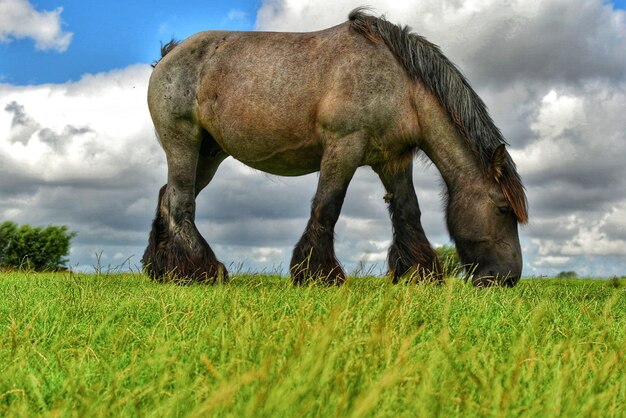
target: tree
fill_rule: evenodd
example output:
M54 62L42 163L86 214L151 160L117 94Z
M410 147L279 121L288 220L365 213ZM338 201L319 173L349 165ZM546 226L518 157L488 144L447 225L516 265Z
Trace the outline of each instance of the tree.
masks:
M6 257L7 252L10 251L10 246L13 239L16 234L17 230L17 225L11 222L5 222L0 225L0 266L5 265L4 261Z
M436 248L436 252L440 260L443 267L445 277L456 277L464 270L460 262L456 249L453 245L445 245Z
M76 234L68 231L67 226L32 227L28 225L19 226L12 222L5 222L0 225L0 267L15 269L31 269L37 271L53 271L65 268L68 261L65 257L69 254L71 240Z
M578 276L576 272L574 271L561 271L554 277L562 279L568 279L577 278Z

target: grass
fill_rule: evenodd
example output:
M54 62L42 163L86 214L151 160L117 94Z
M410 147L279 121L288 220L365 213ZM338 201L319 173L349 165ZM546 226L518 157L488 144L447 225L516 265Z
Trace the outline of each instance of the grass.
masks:
M182 286L155 284L140 274L43 274L16 272L0 274L0 416L171 416L282 417L513 416L626 417L626 293L623 281L570 280L566 281L524 280L514 289L474 289L461 281L450 279L445 286L390 285L383 279L353 279L341 287L293 287L288 279L275 276L238 275L224 286Z

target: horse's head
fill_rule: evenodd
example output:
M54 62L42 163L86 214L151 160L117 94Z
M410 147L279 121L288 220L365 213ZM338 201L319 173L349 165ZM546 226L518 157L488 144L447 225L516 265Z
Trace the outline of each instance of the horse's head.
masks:
M512 162L503 145L495 149L492 157L490 175L482 177L482 181L466 181L462 186L450 191L447 213L447 222L450 233L455 242L459 257L471 276L473 284L477 286L503 285L514 286L521 276L522 266L522 257L517 224L526 221L525 200L521 187L513 193L521 193L520 198L524 205L523 209L516 206L516 199L511 197L511 191L506 182L507 171Z

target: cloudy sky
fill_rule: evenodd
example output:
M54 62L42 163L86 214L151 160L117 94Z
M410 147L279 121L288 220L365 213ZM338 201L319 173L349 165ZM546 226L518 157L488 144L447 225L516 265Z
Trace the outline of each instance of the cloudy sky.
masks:
M64 224L77 233L70 256L72 266L89 271L99 262L103 268L120 266L137 268L145 246L158 191L166 176L164 156L156 141L144 100L151 62L158 57L159 41L182 38L204 29L310 31L341 23L352 8L366 3L392 21L408 25L437 44L458 64L487 104L495 120L511 144L510 150L527 188L531 220L520 232L525 257L524 276L552 275L564 269L595 277L626 274L626 1L589 0L408 0L298 0L164 1L0 0L0 220L37 225ZM235 270L286 271L292 248L304 228L317 179L316 175L293 178L271 177L228 158L198 200L198 226L221 260ZM361 262L377 265L375 273L382 269L392 231L382 197L385 192L370 168L363 167L352 182L337 228L337 254L349 273ZM449 243L443 217L439 176L433 167L417 161L414 176L426 231L435 246Z

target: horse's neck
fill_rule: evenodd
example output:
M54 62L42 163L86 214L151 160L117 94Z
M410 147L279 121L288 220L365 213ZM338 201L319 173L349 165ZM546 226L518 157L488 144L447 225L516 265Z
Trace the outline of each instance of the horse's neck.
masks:
M416 98L417 115L421 129L419 147L436 166L449 189L479 181L481 177L478 160L445 111L432 94L422 91Z

